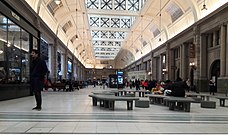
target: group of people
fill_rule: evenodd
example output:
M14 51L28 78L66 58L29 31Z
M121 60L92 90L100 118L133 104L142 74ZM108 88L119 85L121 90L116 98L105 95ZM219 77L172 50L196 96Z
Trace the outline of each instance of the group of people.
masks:
M32 109L35 110L40 110L42 109L41 104L42 104L41 91L43 90L44 86L44 80L45 76L48 72L48 69L44 60L40 59L38 55L38 50L32 50L31 55L32 56L31 71L30 77L31 81L31 89L32 89L35 96L36 104L36 106ZM165 94L167 95L179 97L184 97L185 95L185 91L188 90L189 90L189 84L188 80L183 82L181 78L179 78L172 82L169 80L165 81L163 84L159 83L155 80L149 80L151 81L145 80L146 81L137 79L133 80L135 81L130 80L130 82L126 82L126 86L129 86L132 90L132 87L136 87L136 90L140 90L140 86L142 86L143 89L148 90L152 90L152 88L154 88L158 86L161 88L163 88L163 93L166 91L164 90L169 90L172 92L166 93ZM211 79L209 83L209 88L210 94L213 94L214 96L214 92L216 91L215 81L214 83ZM94 81L94 86L95 88L96 84Z
M143 80L135 79L134 81L130 80L126 85L130 87L130 89L134 88L135 86L136 90L140 90L140 86L141 86L143 90L147 90L151 91L154 88L156 88L162 91L159 92L164 93L166 89L167 90L170 90L171 92L166 94L166 95L170 95L179 97L183 97L185 96L185 92L188 88L189 90L188 82L186 81L182 81L182 80L180 77L173 82L169 80L168 80L164 82L159 82L155 80Z
M185 96L185 92L190 90L196 92L198 92L196 87L194 84L192 87L189 79L184 81L179 77L173 82L169 80L168 80L167 80L163 82L161 81L159 82L155 80L142 80L140 81L139 79L131 80L128 82L126 84L127 87L131 87L129 88L131 89L135 87L136 87L136 90L140 90L140 86L141 86L143 90L148 90L150 91L154 89L158 90L160 91L156 93L167 95L179 97L183 97ZM216 91L216 86L215 81L211 80L209 82L209 90L210 94L214 94Z

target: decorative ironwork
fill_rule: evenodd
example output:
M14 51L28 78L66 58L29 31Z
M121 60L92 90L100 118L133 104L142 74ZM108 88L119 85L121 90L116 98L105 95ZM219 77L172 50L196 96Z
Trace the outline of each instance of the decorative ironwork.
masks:
M101 9L107 9L112 10L112 0L101 0Z
M126 0L115 0L114 3L114 9L117 10L126 10Z
M128 10L133 11L139 11L139 0L128 0Z

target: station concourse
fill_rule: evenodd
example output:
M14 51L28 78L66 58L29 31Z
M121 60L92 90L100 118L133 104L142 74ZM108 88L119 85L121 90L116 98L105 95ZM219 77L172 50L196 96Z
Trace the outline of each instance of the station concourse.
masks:
M227 100L221 105L221 99L227 99L228 83L228 0L223 0L0 0L0 134L228 134ZM134 101L132 110L126 109L126 101L116 101L114 110L107 109L107 104L114 103L109 101L104 103L106 107L94 106L92 98L87 95L94 93L107 93L119 90L131 91L137 88L131 87L136 80L142 82L147 81L157 81L156 85L162 85L167 82L186 81L189 89L186 90L186 97L190 95L206 96L206 102L192 102L189 111L171 110L166 106L154 104L149 104L148 108L139 108ZM42 109L32 110L35 105L34 94L30 83L32 59L31 54L32 50L38 50L40 58L44 60L49 70L44 79L45 87L42 92ZM135 96L142 100L149 100L149 96L139 97L138 92ZM78 88L73 90L67 85L72 84ZM149 89L150 93L154 93L153 89ZM141 85L138 89L144 89Z

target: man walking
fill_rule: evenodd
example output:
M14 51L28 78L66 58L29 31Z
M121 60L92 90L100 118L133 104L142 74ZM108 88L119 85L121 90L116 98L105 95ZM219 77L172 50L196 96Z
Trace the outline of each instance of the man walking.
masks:
M38 56L38 50L32 50L31 55L32 56L31 71L30 77L31 81L31 88L35 96L36 103L36 107L33 108L33 110L37 110L40 111L42 109L41 106L42 103L41 92L43 90L44 84L44 79L45 75L48 71L45 61L40 59Z

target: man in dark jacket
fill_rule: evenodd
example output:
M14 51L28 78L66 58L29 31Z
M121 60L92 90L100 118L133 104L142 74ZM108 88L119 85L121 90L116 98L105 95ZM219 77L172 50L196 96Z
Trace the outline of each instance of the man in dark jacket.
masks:
M177 97L185 97L185 89L188 87L185 81L181 81L173 83L173 89L171 95Z
M42 99L41 96L41 91L43 90L44 84L44 79L45 75L48 71L45 61L41 60L38 56L38 50L32 50L31 54L32 58L31 69L30 77L31 81L31 88L35 96L37 106L32 109L35 110L39 110L40 112L41 108Z
M175 82L173 83L168 85L166 88L167 89L172 91L170 94L170 96L179 97L185 97L185 89L188 87L186 81L177 81L179 82Z

